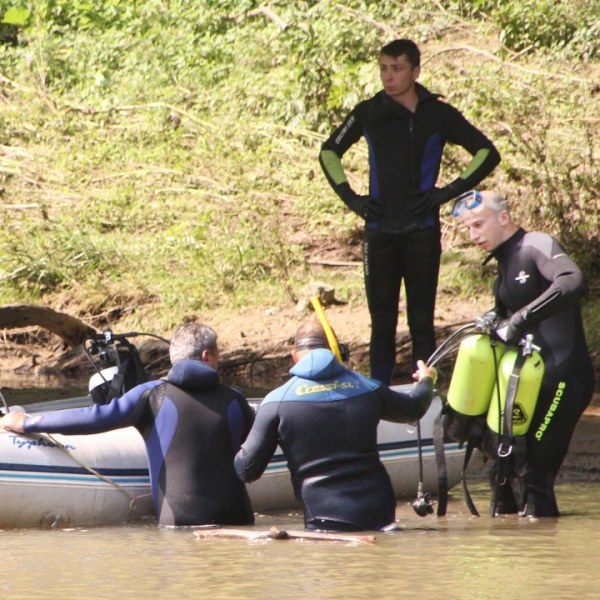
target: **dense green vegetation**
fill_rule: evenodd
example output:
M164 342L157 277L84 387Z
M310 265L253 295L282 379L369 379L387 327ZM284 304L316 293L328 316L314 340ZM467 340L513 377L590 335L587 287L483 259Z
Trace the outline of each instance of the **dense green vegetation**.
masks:
M309 279L323 275L307 258L323 243L339 256L355 256L360 225L329 190L316 162L320 142L356 102L380 89L376 62L378 47L395 37L413 37L423 50L422 84L445 95L494 140L504 159L486 185L509 195L523 224L554 232L587 270L597 300L600 257L599 229L600 4L583 0L480 0L330 1L177 0L0 0L0 220L0 302L44 301L98 323L101 317L167 332L185 316L216 306L228 308L289 302ZM486 285L476 267L467 269L461 236L448 221L443 285L460 295ZM327 273L329 279L347 299L363 300L361 274ZM358 147L346 162L354 186L365 185L365 147ZM449 154L442 174L450 180L467 158L459 152ZM600 317L589 302L585 316L598 346Z

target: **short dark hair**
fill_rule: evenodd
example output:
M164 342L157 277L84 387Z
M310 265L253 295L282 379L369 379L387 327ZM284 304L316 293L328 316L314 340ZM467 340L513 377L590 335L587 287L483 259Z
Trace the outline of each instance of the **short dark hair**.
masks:
M387 55L396 58L402 55L406 55L408 60L413 68L420 66L420 51L415 42L409 39L397 39L382 47L380 51L380 55Z
M329 344L325 333L321 324L313 319L300 325L296 333L295 340L295 348L297 351L308 350L312 350L318 348L324 348L329 349Z

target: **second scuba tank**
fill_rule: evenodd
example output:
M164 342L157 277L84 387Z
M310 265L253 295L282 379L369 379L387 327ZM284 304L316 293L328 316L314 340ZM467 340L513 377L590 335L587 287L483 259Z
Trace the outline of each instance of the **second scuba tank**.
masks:
M526 356L520 371L516 394L513 404L512 415L513 435L523 435L527 433L534 413L545 369L543 359L537 351L533 350L530 355ZM487 423L491 430L497 433L502 433L503 426L501 421L504 410L509 382L514 370L515 363L518 355L522 350L513 347L505 353L500 362L498 377L499 381L500 403L498 399L498 392L494 389L487 417Z
M489 335L483 334L475 334L465 338L460 345L447 395L448 402L455 411L463 415L476 416L485 414L488 410L493 391L495 380L495 364L503 352L503 344L497 342L494 347Z

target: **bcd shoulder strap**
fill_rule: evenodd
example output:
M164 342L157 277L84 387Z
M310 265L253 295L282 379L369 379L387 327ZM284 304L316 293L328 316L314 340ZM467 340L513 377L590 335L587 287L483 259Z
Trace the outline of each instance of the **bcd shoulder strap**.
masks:
M443 516L446 514L448 498L448 482L443 435L442 418L442 411L440 410L433 423L433 437L438 477L438 499L437 516Z
M517 394L520 377L520 373L527 357L523 352L519 352L516 357L512 372L508 382L504 410L502 431L500 435L500 441L498 449L498 457L502 459L510 455L512 451L513 441L513 410L515 399Z

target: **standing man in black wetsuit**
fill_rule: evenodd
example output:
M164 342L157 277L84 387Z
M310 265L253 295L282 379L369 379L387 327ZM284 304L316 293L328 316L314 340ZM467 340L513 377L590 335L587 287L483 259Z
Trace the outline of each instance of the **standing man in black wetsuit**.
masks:
M498 493L495 504L498 513L517 512L537 517L555 517L559 515L554 489L554 482L567 451L576 423L591 399L594 388L594 371L586 344L579 302L587 289L584 277L577 265L569 258L556 240L546 233L527 232L512 222L506 200L496 193L472 191L456 199L452 213L468 230L472 241L498 261L498 276L494 286L497 313L503 320L498 325L496 333L504 342L516 345L527 334L533 334L533 343L540 347L545 367L542 383L531 425L526 435L525 471L494 486Z
M393 391L380 383L348 369L337 361L329 349L325 333L318 322L309 322L298 328L293 355L295 365L290 371L292 379L266 396L259 408L252 430L235 458L236 471L243 481L254 481L262 475L278 443L286 456L296 497L303 506L305 527L310 530L348 531L379 530L394 523L396 502L390 479L379 458L377 447L377 425L381 419L400 422L412 422L421 418L431 404L435 371L420 361L417 376L419 383L407 393Z
M439 206L482 181L499 163L500 157L492 142L457 110L416 82L420 72L420 51L413 41L400 38L381 48L379 63L383 91L357 105L323 145L319 159L329 184L350 209L365 219L364 266L365 285L372 326L370 349L371 376L388 385L391 381L396 353L396 333L401 282L405 285L407 319L412 342L413 368L419 359L426 361L435 349L434 313L441 252ZM370 173L368 195L359 195L349 186L341 161L343 154L363 136L368 144ZM463 146L473 157L459 177L443 187L435 187L446 142Z
M18 433L32 433L91 434L129 426L135 426L143 436L147 448L154 507L161 526L182 526L213 524L244 525L253 523L254 517L247 492L234 471L233 462L235 454L248 433L253 420L253 412L246 400L239 392L219 383L218 367L219 353L216 334L212 328L198 323L188 323L178 328L173 335L170 345L171 368L165 381L157 380L140 384L108 404L54 412L34 417L21 413L10 413L0 419L0 426Z

